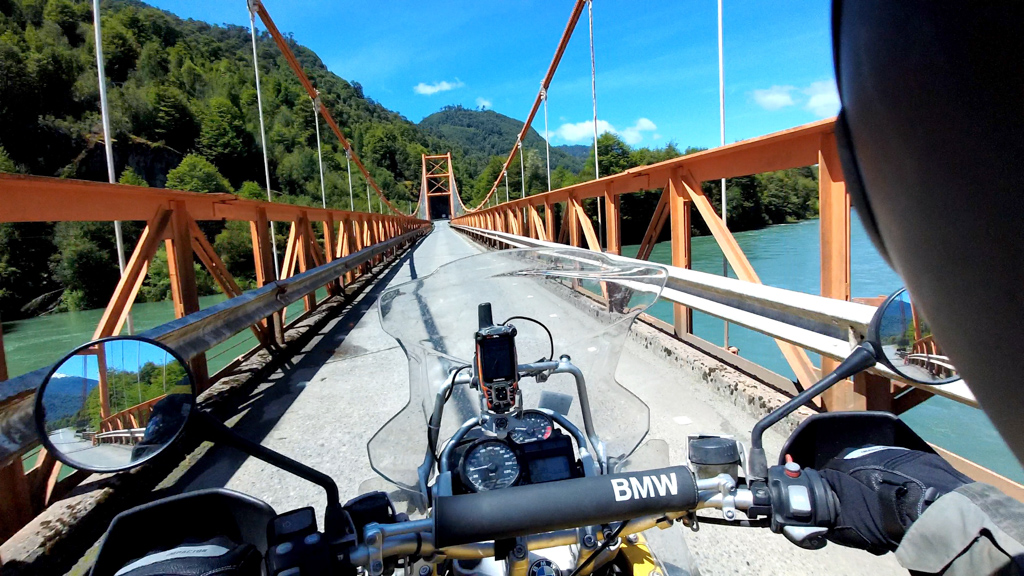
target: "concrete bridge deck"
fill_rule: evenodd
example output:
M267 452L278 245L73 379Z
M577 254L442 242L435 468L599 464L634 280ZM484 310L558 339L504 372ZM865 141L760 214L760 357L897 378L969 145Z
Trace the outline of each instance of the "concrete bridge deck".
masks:
M384 289L428 274L442 264L484 250L443 223L437 223L433 231L344 312L316 335L299 356L255 390L233 425L241 434L325 472L337 481L343 500L357 495L361 483L376 477L369 464L365 445L377 429L406 404L408 397L407 360L395 341L381 329L375 300ZM700 432L726 433L747 439L756 418L696 379L689 379L665 358L631 338L627 343L616 374L619 382L647 403L652 411L650 437L668 441L672 465L685 462L685 435ZM802 550L766 530L704 525L697 534L679 526L671 529L671 538L684 538L704 574L862 574L874 576L906 573L891 555L880 557L832 545L816 552ZM321 520L325 501L321 489L229 448L213 447L178 482L175 491L224 486L266 500L279 511L313 505ZM768 450L777 454L785 437L770 430L765 439ZM634 329L653 333L652 329L640 325ZM745 378L735 371L726 377ZM733 372L721 364L722 373Z

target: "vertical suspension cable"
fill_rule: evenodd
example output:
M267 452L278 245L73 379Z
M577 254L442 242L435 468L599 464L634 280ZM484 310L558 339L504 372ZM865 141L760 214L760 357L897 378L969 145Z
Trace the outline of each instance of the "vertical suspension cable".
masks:
M94 20L94 28L99 89L100 95L102 125L103 129L108 178L109 183L114 184L116 180L111 134L102 45L100 1L94 0L93 4ZM120 274L123 278L126 264L121 221L117 220L114 224L115 236ZM127 330L129 335L133 334L133 319L130 311L126 319Z
M547 182L547 191L551 192L551 180L550 157L549 132L548 121L547 90L542 87L542 93L544 109L545 136L546 160Z
M347 170L348 180L348 186L350 198L350 211L354 212L354 202L353 189L351 169L351 152L349 148L345 148Z
M526 198L525 179L524 151L521 140L518 144L519 149L519 153L521 164L521 197Z
M125 383L121 388L121 395L124 402L124 410L127 410L128 406L127 393L127 386ZM120 369L125 371L124 350L124 340L119 342L120 346L121 356L121 360Z
M138 398L139 404L142 404L141 383L141 369L142 365L141 358L141 339L137 343L137 372Z
M589 28L590 42L590 52L592 71L592 90L593 112L594 138L595 179L600 179L598 151L598 122L596 92L596 68L594 46L593 17L592 10L593 0L588 0L588 7ZM596 198L598 222L599 226L599 243L602 248L604 244L603 205L603 197Z
M723 9L722 0L718 0L718 48L719 70L720 130L720 145L725 146L725 116L724 71L723 46ZM725 178L721 178L721 217L724 226L727 220L727 202L726 183ZM727 320L724 323L724 347L729 348L729 324ZM723 276L728 276L728 261L723 253Z
M267 196L268 202L272 202L270 173L262 106L262 100L258 67L257 42L255 32L255 9L254 0L249 0L248 5L250 18L251 36L253 52L255 81L256 87L261 140L264 164ZM270 221L272 251L274 262L275 280L280 278L280 267L278 259L278 252L276 246L276 235L274 221Z
M315 124L316 126L316 132L320 178L322 197L322 205L325 210L326 208L326 200L324 174L323 166L321 140L319 126L320 105L319 92L318 93L317 98L313 100Z
M366 183L367 208L368 213L373 213L370 192L370 186L368 180L364 179Z
M505 187L506 195L506 203L509 202L509 190L508 181L507 170L503 172L504 176Z

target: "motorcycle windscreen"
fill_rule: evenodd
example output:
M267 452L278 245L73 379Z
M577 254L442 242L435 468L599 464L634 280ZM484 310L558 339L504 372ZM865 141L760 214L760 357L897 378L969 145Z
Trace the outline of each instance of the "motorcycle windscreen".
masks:
M430 275L388 290L380 297L379 308L383 330L396 339L409 358L410 402L378 431L367 445L371 466L379 475L403 488L419 492L418 467L428 459L428 425L439 389L456 369L472 376L479 303L491 303L495 325L507 322L517 329L515 341L519 365L551 358L552 341L555 359L567 354L585 377L595 430L605 445L607 458L624 459L641 443L649 428L649 408L615 380L614 374L631 322L657 299L668 277L664 267L622 262L591 251L568 248L511 250L475 255L444 265ZM549 407L566 415L581 430L585 429L575 380L570 374L557 374L541 384L531 377L520 380L524 408ZM480 393L466 385L456 386L445 405L436 454L466 421L477 418L481 410Z

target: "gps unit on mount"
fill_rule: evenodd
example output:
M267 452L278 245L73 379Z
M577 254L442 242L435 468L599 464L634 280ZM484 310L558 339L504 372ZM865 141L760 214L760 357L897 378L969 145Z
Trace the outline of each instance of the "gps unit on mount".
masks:
M483 303L478 306L479 330L475 333L476 353L476 368L478 381L487 403L487 408L496 413L506 413L515 407L518 391L518 382L517 357L515 343L516 330L514 326L494 325L490 303Z

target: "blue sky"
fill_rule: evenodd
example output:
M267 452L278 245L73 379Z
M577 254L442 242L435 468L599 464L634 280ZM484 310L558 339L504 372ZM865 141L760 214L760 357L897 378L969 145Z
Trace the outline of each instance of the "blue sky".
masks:
M520 120L526 117L571 11L572 0L365 2L314 0L264 0L278 27L318 53L331 71L348 80L361 83L367 95L416 122L445 105L484 106ZM594 7L599 127L615 131L633 145L661 147L670 140L680 145L715 146L719 140L717 33L717 10L715 0L596 1ZM724 0L726 111L727 143L784 129L836 114L838 107L832 68L828 0L792 2ZM588 27L583 15L549 90L549 122L552 144L592 142ZM215 23L249 24L245 1L201 2L178 0L150 0L154 4L180 16ZM540 113L533 126L543 134L543 117Z
M114 369L132 372L137 372L140 367L147 362L152 362L159 365L177 361L158 346L137 341L125 340L112 340L104 343L105 357L108 369ZM98 379L98 363L95 355L83 355L66 361L57 372L63 375L85 377L91 379Z

